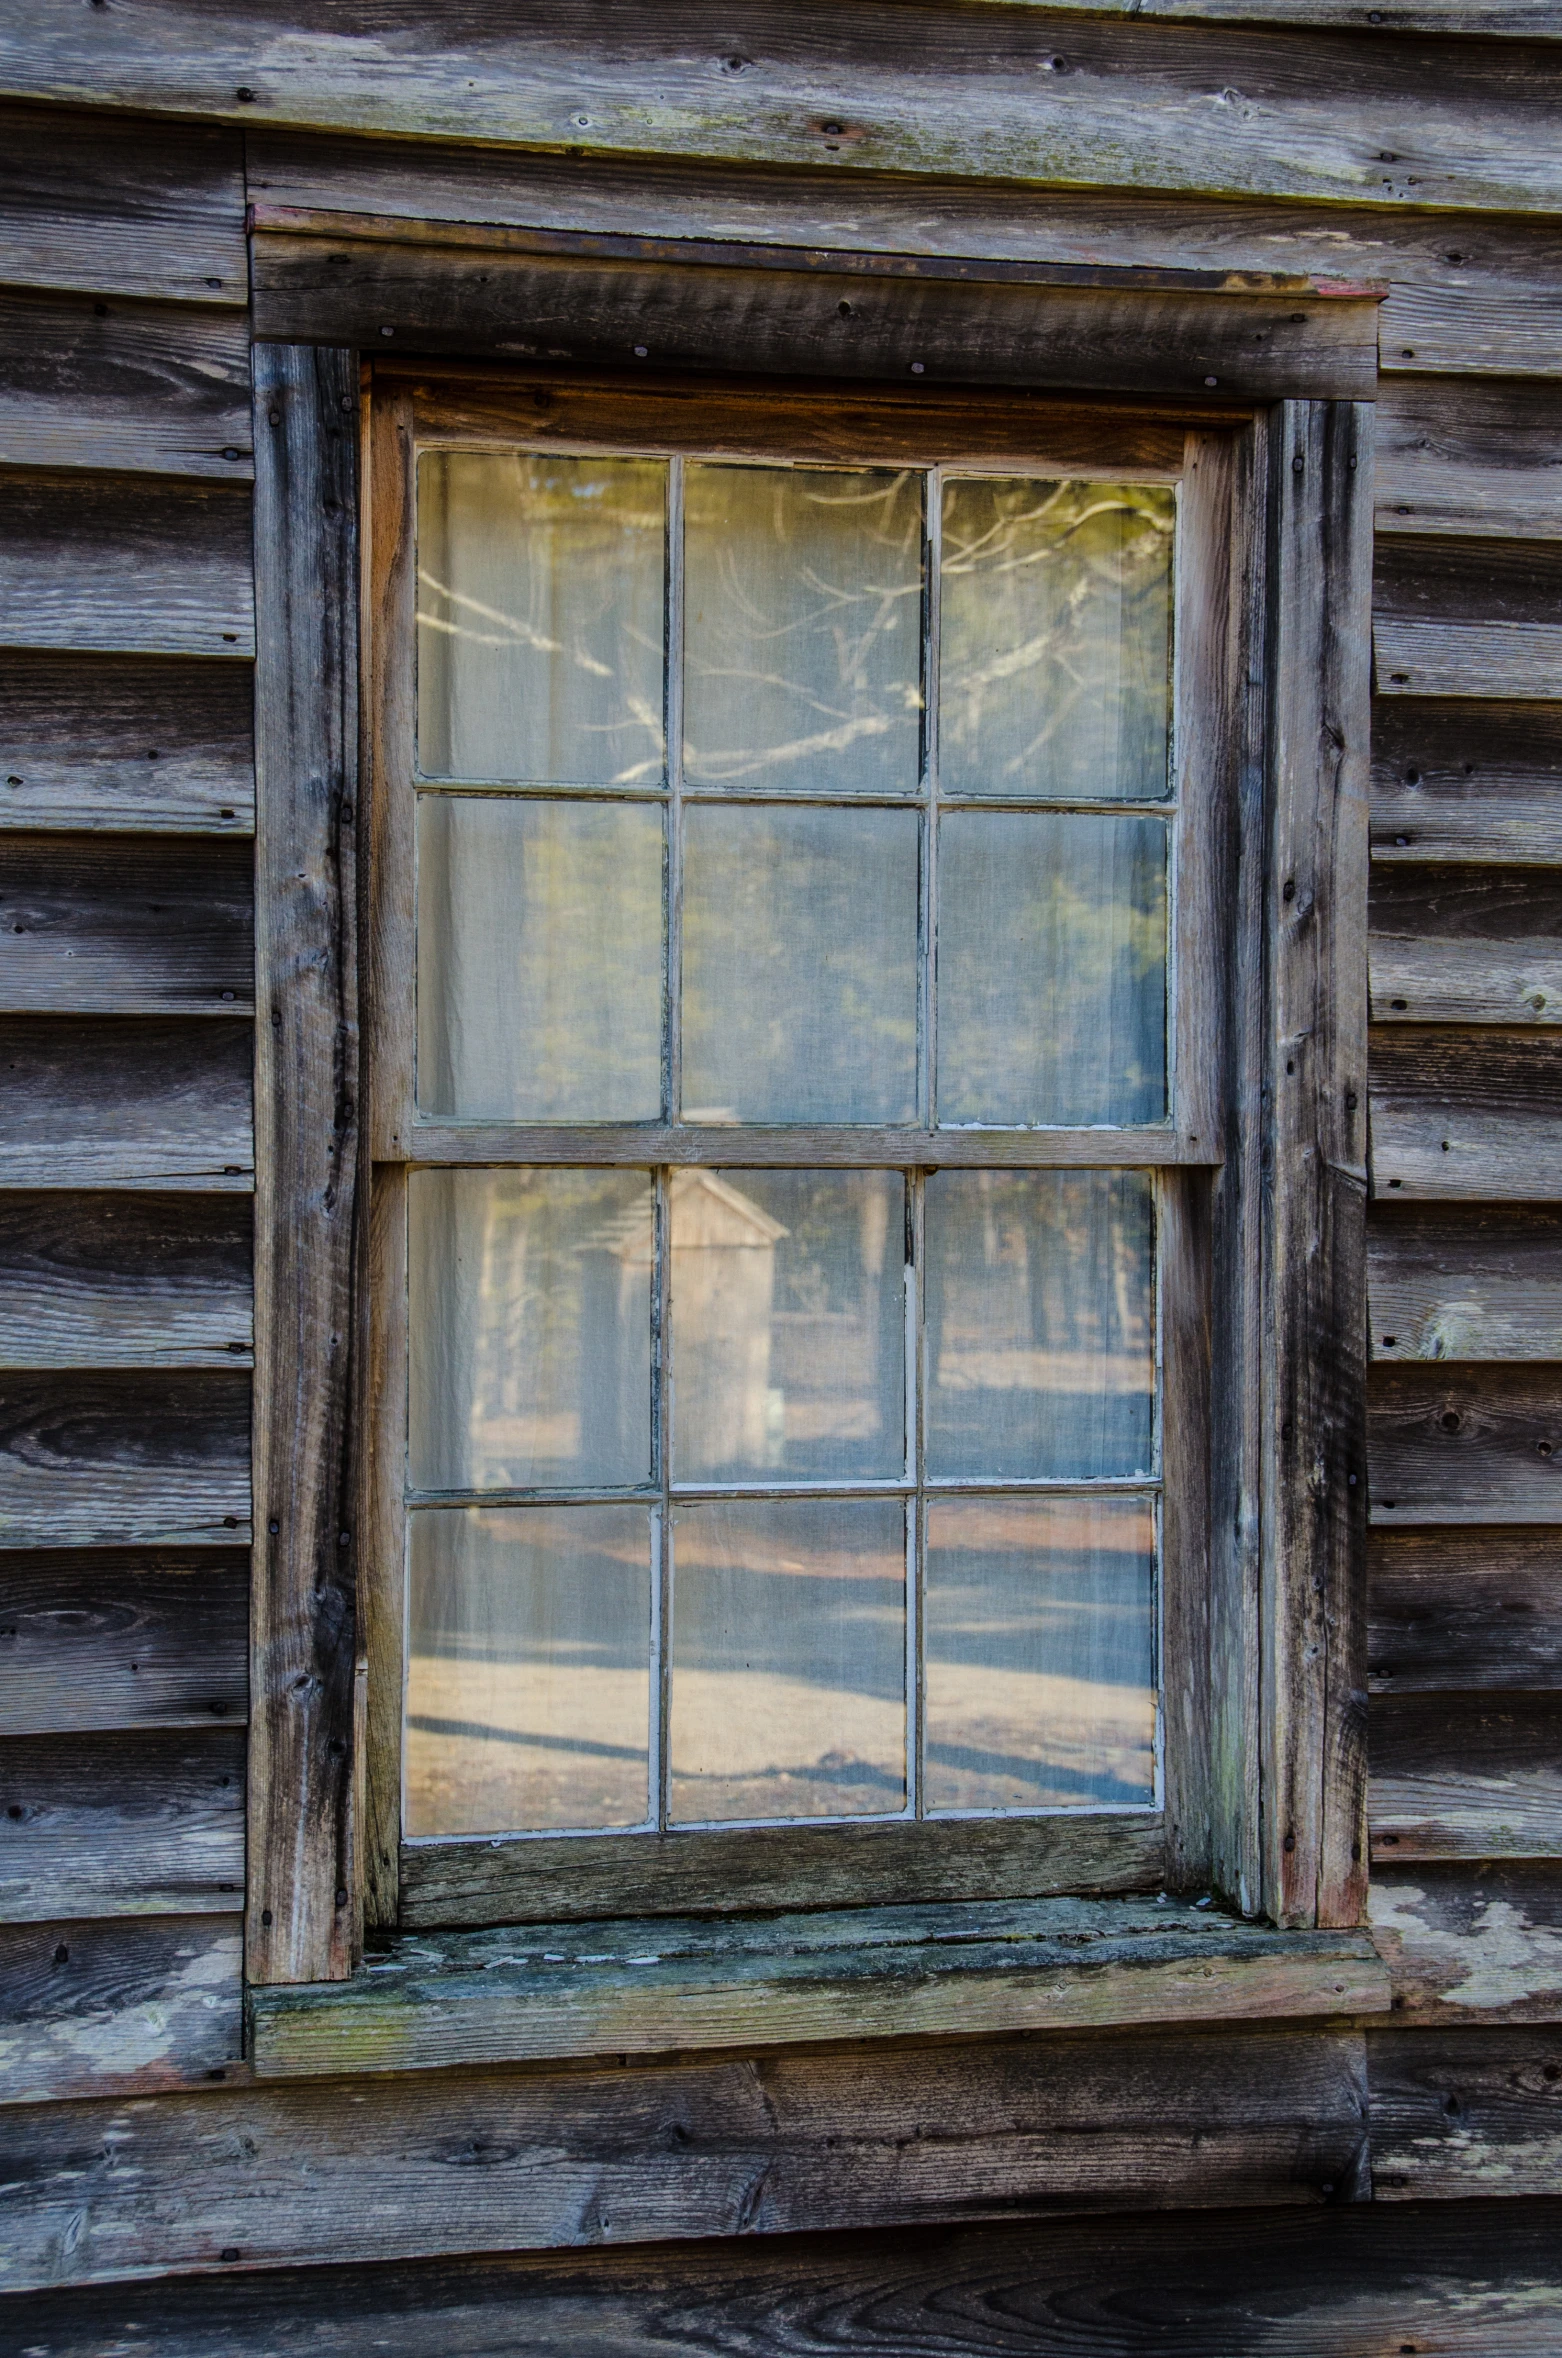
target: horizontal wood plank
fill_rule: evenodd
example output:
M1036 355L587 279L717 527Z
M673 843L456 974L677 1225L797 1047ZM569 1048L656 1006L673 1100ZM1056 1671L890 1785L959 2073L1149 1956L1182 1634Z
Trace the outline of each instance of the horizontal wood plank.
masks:
M113 2094L130 2095L225 2080L241 2064L242 1950L240 1918L232 1916L46 1922L0 1929L0 2103L28 2103Z
M248 1560L243 1550L161 1551L35 1549L0 1553L0 1662L7 1672L0 1690L0 1735L51 1734L77 1730L242 1724L247 1710Z
M1554 1866L1502 1862L1375 1872L1369 1901L1373 1940L1391 1971L1394 2012L1409 2024L1543 2022L1562 2020L1562 1880Z
M251 1364L252 1338L250 1204L231 1195L109 1193L105 1195L20 1191L0 1196L0 1367L231 1367Z
M1379 387L1375 452L1375 492L1378 529L1386 533L1554 539L1562 535L1562 431L1554 388L1543 379L1386 376Z
M0 1021L0 1186L23 1188L131 1187L247 1191L253 1186L252 1027L247 1022L19 1017Z
M250 1992L248 2051L258 2078L274 2078L811 2042L1226 2019L1369 2013L1388 2008L1388 1985L1372 1945L1361 1932L1272 1932L1162 1895L1158 1900L998 1902L964 1908L851 1910L797 1917L626 1922L397 1940L347 1982L257 1987Z
M191 481L52 473L0 474L0 630L7 646L152 653L251 656L254 650L251 517L246 492Z
M1445 1694L1400 1694L1374 1700L1371 1718L1369 1813L1374 1864L1443 1859L1525 1858L1562 1859L1562 1704L1556 1695L1460 1696Z
M1369 1686L1376 1692L1562 1688L1562 1530L1495 1527L1374 1531L1369 1559Z
M114 9L85 16L67 0L36 0L27 20L0 41L0 86L28 95L244 121L485 141L499 147L655 156L1005 180L1547 212L1556 208L1558 176L1546 136L1558 68L1546 44L1462 44L1456 111L1413 47L1320 28L1303 44L1282 29L1115 22L1037 9L857 6L823 44L765 0L689 0L654 15L563 0L544 18L469 11L462 37L431 53L408 7L344 23L322 44L305 14L274 13L263 37L242 18L215 19L192 0L145 0L132 16ZM1395 151L1384 149L1384 121L1395 124Z
M249 1375L100 1372L87 1374L13 1374L0 1378L0 1547L238 1544L249 1538Z
M72 114L56 106L0 106L0 284L244 307L247 297L242 140L227 129L191 124L137 122L93 103L90 114Z
M1562 1522L1562 1369L1553 1365L1401 1366L1380 1364L1373 1369L1368 1392L1368 1441L1371 1518L1375 1524L1528 1524Z
M1462 868L1436 863L1419 869L1400 863L1378 868L1371 897L1369 964L1372 1019L1379 1023L1549 1025L1562 1022L1562 876L1527 866L1503 869L1489 863Z
M231 1914L244 1879L243 1731L202 1733L150 1733L6 1739L0 1754L0 1923L142 1915Z
M409 1928L427 1929L489 1921L529 1922L617 1916L889 1904L906 1899L959 1901L1088 1891L1103 1895L1156 1890L1164 1876L1165 1846L1161 1820L1147 1815L793 1828L619 1837L588 1847L567 1839L484 1840L402 1844L400 1863L401 1922Z
M103 469L243 481L252 475L248 337L243 316L235 310L0 291L0 465L34 468Z
M1368 2047L1372 2097L1372 2186L1375 2202L1408 2202L1419 2196L1467 2200L1499 2191L1506 2198L1555 2191L1562 2176L1562 2041L1555 2030L1516 2027L1497 2036L1488 2030L1454 2028L1374 2031Z
M823 2348L912 2358L1249 2358L1280 2345L1291 2358L1355 2358L1410 2349L1437 2358L1540 2358L1562 2319L1562 2202L1555 2198L1335 2205L1319 2210L1200 2212L1194 2227L1176 2213L799 2237L540 2259L522 2256L286 2270L60 2290L4 2300L0 2321L16 2347L40 2358L99 2358L125 2347L151 2358L266 2358L302 2346L315 2358L444 2358L546 2350L552 2358L606 2358L610 2352L742 2351L746 2358L813 2358Z
M1562 1159L1557 1155L1557 1109L1562 1081L1562 1044L1551 1029L1522 1033L1400 1026L1375 1028L1371 1046L1371 1172L1374 1194L1392 1200L1562 1201Z
M165 840L11 833L0 840L0 1013L233 1015L252 1012L254 980L253 869L247 843L210 841L171 845Z
M670 241L617 257L559 233L410 227L392 219L260 212L254 244L254 319L259 338L426 350L682 370L728 370L738 349L747 369L848 378L906 378L1148 392L1157 396L1271 398L1286 392L1334 398L1370 397L1377 375L1377 304L1317 298L1308 288L1283 292L1065 284L1069 269L1017 285L997 272L1023 276L1029 266L874 263L846 252L810 252L786 268L787 249L735 249ZM541 250L545 239L578 252Z
M1015 2211L1319 2204L1352 2188L1366 2133L1360 2034L1228 2027L1204 2034L1048 2038L544 2072L445 2073L336 2085L220 2090L127 2107L17 2108L6 2116L8 2166L0 2193L0 2264L6 2289L120 2279L148 2270L217 2272L285 2263L642 2242L1014 2216Z
M1511 864L1562 862L1562 701L1503 705L1493 701L1393 698L1380 700L1373 711L1372 854L1374 864L1439 862Z
M1537 1361L1562 1357L1562 1217L1552 1212L1477 1208L1404 1213L1384 1200L1377 1206L1368 1237L1370 1351L1375 1360Z
M1376 555L1373 620L1375 683L1379 696L1448 696L1508 699L1551 696L1562 673L1562 545L1542 540L1473 539L1412 535L1379 536Z
M0 828L84 830L244 836L253 833L252 676L246 665L206 660L192 662L71 654L31 654L0 652Z

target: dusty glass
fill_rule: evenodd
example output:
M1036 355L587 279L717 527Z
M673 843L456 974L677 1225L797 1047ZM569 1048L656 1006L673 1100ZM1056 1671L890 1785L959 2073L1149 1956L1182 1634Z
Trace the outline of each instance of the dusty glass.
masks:
M661 460L448 450L423 454L418 477L418 746L422 775L460 780L660 786L664 773L664 604L667 467Z
M645 1506L419 1509L410 1518L404 1822L408 1837L643 1824L648 1815L651 1603L651 1515Z
M684 773L687 784L828 794L916 792L921 764L922 481L906 471L732 466L692 463L685 469L685 608Z

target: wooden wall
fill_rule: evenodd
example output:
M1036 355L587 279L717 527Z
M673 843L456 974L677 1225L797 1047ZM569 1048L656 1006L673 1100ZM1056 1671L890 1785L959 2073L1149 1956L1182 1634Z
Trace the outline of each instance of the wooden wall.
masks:
M637 131L632 163L471 148L388 136L411 123L313 93L298 123L210 124L12 104L0 116L0 1660L0 2099L0 2289L189 2270L816 2228L847 2220L889 2236L797 2262L726 2255L470 2278L411 2274L434 2313L484 2309L463 2347L507 2347L521 2311L561 2347L636 2347L676 2309L680 2346L801 2348L845 2318L857 2347L940 2347L927 2306L1014 2307L1012 2349L1176 2350L1165 2285L1216 2302L1189 2253L1272 2252L1299 2350L1374 2347L1314 2294L1332 2268L1395 2348L1504 2350L1562 2302L1536 2198L1562 2194L1562 193L1495 156L1537 138L1522 83L1545 84L1562 50L1432 43L1439 89L1468 92L1481 168L1415 183L1397 151L1382 200L1217 153L1134 194L1099 144L1064 195L936 165L931 133L848 181L813 148ZM239 2060L250 1368L252 596L245 202L458 219L1116 262L1296 269L1387 279L1380 386L1372 919L1371 1816L1376 1934L1397 1975L1394 2025L1008 2042L931 2051L261 2090ZM947 2277L928 2256L928 2228L1007 2209L1276 2205L1190 2237L1146 2220L952 2245ZM152 2296L86 2293L14 2310L18 2347L85 2352ZM1428 44L1339 29L1339 10L1309 69L1346 75L1365 125L1376 73L1402 97ZM254 2349L249 2291L200 2285L138 2347ZM1088 2249L1125 2289L1087 2332L1058 2273ZM345 2291L331 2348L370 2348L402 2295ZM1286 89L1270 37L1236 24L1220 31L1229 98L1249 65ZM134 98L200 113L199 61L182 55ZM1439 2308L1424 2286L1437 2254L1487 2293ZM275 2300L303 2334L320 2280L277 2276ZM839 2307L797 2312L786 2284L837 2284ZM1068 42L1101 51L1118 33L1081 17ZM1232 2314L1221 2348L1260 2346Z

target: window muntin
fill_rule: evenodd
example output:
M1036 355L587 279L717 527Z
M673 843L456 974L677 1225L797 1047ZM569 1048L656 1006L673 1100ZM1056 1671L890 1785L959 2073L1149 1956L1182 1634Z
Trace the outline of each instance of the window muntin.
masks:
M408 1836L1148 1806L1156 1804L1157 1315L1152 1172L887 1169L852 1129L1150 1127L1168 1121L1173 489L1053 477L442 452L423 456L419 509L434 514L439 571L421 558L419 720L431 709L436 746L481 746L487 767L418 796L418 1101L425 1115L521 1124L664 1125L807 1127L856 1171L647 1167L578 1258L615 1260L621 1319L594 1323L556 1251L531 1324L575 1329L554 1351L525 1337L528 1300L444 1300L458 1181L486 1189L479 1226L542 1179L589 1191L605 1171L528 1168L520 1129L512 1168L412 1174L412 1463L405 1825ZM433 1387L416 1370L476 1317L491 1358L551 1367L531 1421L576 1424L567 1447L442 1459L482 1478L425 1483ZM812 1193L814 1296L828 1303L864 1214L827 1208L837 1178L897 1199L876 1279L872 1400L829 1404L826 1370L851 1390L852 1347L838 1328L799 1385L789 1257L810 1268L769 1199L784 1179ZM586 482L588 592L536 586L570 565L557 511L507 583L501 546L529 511L467 501L465 532L502 544L469 561L449 481L476 455L538 493ZM669 660L656 687L668 762L588 760L644 724L645 476L661 467ZM802 1432L834 1418L884 1471L809 1462ZM547 737L452 710L483 696L546 702ZM650 1473L603 1481L600 1436L650 1429ZM601 559L602 517L635 515L621 592ZM485 1423L471 1364L442 1409L450 1431ZM447 811L479 822L454 886ZM898 1324L903 1394L895 1404L882 1335ZM1022 729L1027 698L1059 707L1052 727ZM939 739L953 714L954 777L941 785ZM765 1276L695 1277L703 1261ZM743 534L723 552L722 500ZM984 649L975 600L996 610Z

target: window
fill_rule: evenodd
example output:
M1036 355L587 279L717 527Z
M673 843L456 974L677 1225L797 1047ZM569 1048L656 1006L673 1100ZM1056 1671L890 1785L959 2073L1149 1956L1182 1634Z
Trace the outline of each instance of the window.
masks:
M376 541L378 816L373 1025L380 1624L400 1674L394 1710L380 1669L370 1768L404 1922L433 1877L474 1877L473 1917L676 1900L863 1896L883 1872L899 1896L1153 1882L1182 1725L1163 1705L1187 1598L1202 1588L1207 1475L1197 1239L1216 1155L1211 1062L1222 983L1213 922L1222 551L1232 526L1219 436L1145 418L994 397L919 399L543 380L389 387L375 413Z

